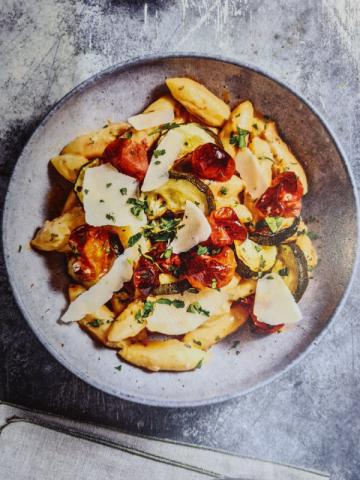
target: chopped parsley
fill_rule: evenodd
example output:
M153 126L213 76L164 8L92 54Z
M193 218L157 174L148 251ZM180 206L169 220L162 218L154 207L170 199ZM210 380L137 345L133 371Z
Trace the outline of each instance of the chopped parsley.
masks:
M121 188L120 187L120 191L121 195L126 195L127 193L127 188L125 187Z
M144 234L145 238L149 239L153 242L166 241L171 241L175 236L177 230L182 219L178 218L161 217L161 218L153 220L147 224L144 228Z
M231 347L231 349L233 349L237 347L240 343L240 342L241 341L237 340L235 341L234 341Z
M122 365L118 365L120 366L114 367L116 369L114 370L121 371L122 367Z
M193 342L195 345L202 346L202 342L194 339L193 338Z
M278 272L278 274L281 276L288 276L289 274L289 272L288 267L285 267L281 269Z
M93 319L95 320L92 320L88 322L87 323L88 326L94 327L96 328L102 325L103 322L102 321L98 319Z
M220 194L222 195L226 195L228 193L228 189L224 186L222 186L219 191Z
M130 209L130 211L135 217L139 218L141 217L141 213L144 212L146 213L148 209L148 204L146 200L143 201L135 198L128 198L127 203L133 206Z
M104 203L104 200L102 199L99 200L100 203Z
M22 249L22 245L19 245L18 248L18 253L20 253Z
M250 132L247 130L237 127L237 133L232 132L230 138L230 144L234 145L240 148L242 148L246 147L246 137Z
M130 132L126 132L124 136L125 138L130 139L132 136L133 135L131 131Z
M162 133L165 131L172 130L170 129L178 128L180 125L174 122L172 123L167 123L162 125L149 133L148 136L150 136L159 133L161 134Z
M280 228L283 222L283 218L281 217L267 217L266 216L265 221L272 233L276 233Z
M266 280L272 280L275 278L273 276L269 275L266 277Z
M254 247L257 252L260 252L261 250L261 246L260 246L256 244L255 245ZM245 251L244 248L243 251Z
M167 305L171 305L175 307L176 308L184 308L185 306L185 305L184 301L175 299L176 300L171 300L167 298L162 297L162 298L157 299L157 303Z
M186 311L190 313L196 313L204 315L208 317L210 316L210 312L202 308L199 302L197 301L192 303L188 306L188 307Z
M209 253L209 250L207 246L199 245L198 244L197 251L197 255L204 255Z
M161 163L161 161L157 160L153 163L156 165L162 164Z
M87 194L89 193L89 190L88 189L84 189L84 193Z
M202 367L203 359L201 359L197 364L195 368L196 369L198 369Z
M112 214L108 213L104 216L106 216L106 219L111 220L114 224L116 220L115 221L115 216Z
M258 126L257 123L255 123L251 126L255 129L258 130Z
M142 318L146 318L150 316L153 313L154 307L155 302L154 302L147 300L144 303L144 307L142 315Z
M172 300L171 300L167 298L161 298L157 299L157 301L158 304L170 305L172 304Z
M128 241L128 247L131 247L135 245L140 239L143 233L139 232L130 237Z
M108 188L113 184L110 182L106 184L106 188Z
M154 157L157 159L160 156L164 155L166 152L166 150L164 149L160 149L162 150L154 150L153 155L154 153Z
M260 255L260 261L259 266L260 270L263 270L265 268L266 264L265 257L264 259L263 255Z

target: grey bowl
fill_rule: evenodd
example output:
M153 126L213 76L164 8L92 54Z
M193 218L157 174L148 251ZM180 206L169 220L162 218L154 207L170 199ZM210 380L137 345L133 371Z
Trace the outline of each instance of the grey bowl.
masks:
M19 158L9 186L3 218L3 234L5 257L10 280L17 301L32 330L58 361L83 380L108 393L128 400L151 405L176 407L202 405L222 401L247 392L273 379L300 359L313 343L326 329L344 299L349 286L356 257L357 233L357 199L351 174L343 152L324 121L307 102L285 85L255 68L239 64L230 60L184 55L140 59L111 68L91 78L73 90L56 105L37 128ZM48 159L73 137L102 125L109 119L124 119L138 111L164 91L164 79L168 76L190 76L202 82L220 96L227 90L234 105L241 99L251 99L257 110L275 119L284 137L305 166L309 179L310 191L304 202L305 216L319 219L310 226L321 237L317 243L321 260L315 276L301 302L304 319L297 327L286 333L264 337L254 336L245 328L212 349L212 361L201 369L192 372L175 374L169 373L150 374L124 363L121 374L114 369L119 363L114 351L99 348L76 325L66 326L58 324L57 320L67 303L65 296L67 282L63 258L59 255L42 255L31 250L28 245L36 227L50 214L56 214L48 200L54 178L48 168ZM235 339L240 341L238 348L231 348Z

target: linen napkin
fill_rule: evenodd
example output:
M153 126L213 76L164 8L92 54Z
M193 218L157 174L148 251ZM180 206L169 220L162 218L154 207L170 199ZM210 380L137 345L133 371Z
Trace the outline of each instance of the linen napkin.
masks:
M63 480L68 479L85 480L97 480L102 477L111 480L148 480L152 478L159 480L202 480L206 479L251 480L318 480L330 478L327 474L240 456L222 451L171 441L131 434L117 430L83 422L79 422L49 414L27 410L13 405L0 403L0 480Z

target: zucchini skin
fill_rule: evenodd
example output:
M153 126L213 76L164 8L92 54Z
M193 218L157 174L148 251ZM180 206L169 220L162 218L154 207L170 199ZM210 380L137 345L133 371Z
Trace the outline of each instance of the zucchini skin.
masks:
M170 170L169 175L170 179L180 180L184 180L188 181L192 184L201 192L205 195L208 207L208 214L209 214L216 209L216 205L214 196L211 190L208 185L207 185L195 176L189 173L172 170Z
M296 261L297 269L297 285L295 291L291 292L293 295L296 302L299 302L305 292L307 288L309 283L308 268L308 264L305 256L302 250L298 246L295 242L290 242L280 246L278 250L283 262L286 266L286 258L289 253L286 249L291 249L291 253L294 257Z
M297 230L300 223L300 217L295 217L294 221L290 226L275 233L269 232L271 233L263 233L257 232L249 233L249 238L255 242L261 245L271 246L275 246L279 245L289 238L295 234Z
M166 295L177 294L182 293L190 288L191 288L191 284L186 280L180 280L180 281L167 284L164 284L157 287L153 290L151 291L151 295L157 296L162 295Z

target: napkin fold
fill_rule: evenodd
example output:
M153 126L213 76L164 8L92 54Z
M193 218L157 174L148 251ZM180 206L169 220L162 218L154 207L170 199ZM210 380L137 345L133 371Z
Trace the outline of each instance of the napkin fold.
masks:
M172 441L132 434L109 428L59 417L55 415L32 411L12 405L0 403L0 479L5 480L63 480L71 478L78 480L97 480L102 477L111 480L148 480L152 478L159 480L200 480L206 479L251 480L318 480L330 478L327 474L236 455L231 453Z

